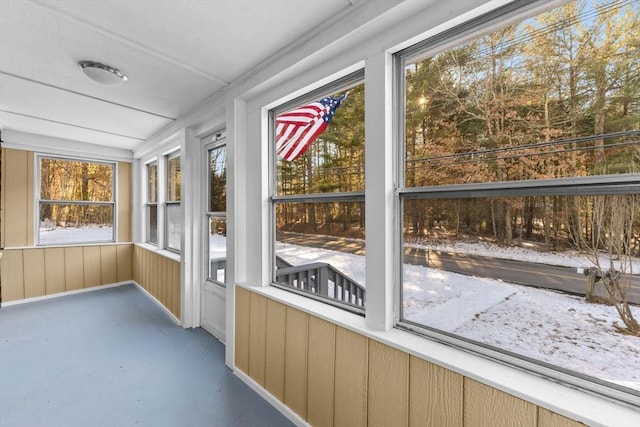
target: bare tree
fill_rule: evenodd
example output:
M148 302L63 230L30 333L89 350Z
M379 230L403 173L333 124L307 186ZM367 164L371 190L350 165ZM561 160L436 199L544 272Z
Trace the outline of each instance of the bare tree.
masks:
M640 337L640 325L633 315L626 296L631 286L631 276L633 272L633 245L634 231L637 231L640 197L631 193L629 195L614 195L596 196L593 200L593 230L597 230L593 235L587 253L588 260L595 266L595 273L600 279L606 291L608 300L616 309L625 327L613 324L619 331Z

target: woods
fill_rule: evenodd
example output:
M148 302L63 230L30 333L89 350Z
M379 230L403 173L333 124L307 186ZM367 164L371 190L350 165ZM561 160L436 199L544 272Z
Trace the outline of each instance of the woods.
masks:
M404 186L429 189L433 186L572 178L640 172L640 5L633 1L588 1L574 2L428 57L411 58L404 63L405 94L404 127ZM599 194L585 200L569 192L563 195L503 197L479 197L430 200L417 198L403 202L403 228L407 239L487 239L506 246L529 240L537 241L547 251L575 247L583 251L600 231L595 220L594 204ZM294 162L277 162L277 195L286 195L364 191L364 85L353 88L327 129L303 157ZM364 209L355 209L347 203L293 203L278 206L277 221L279 229L313 233L322 231L332 235L364 236ZM629 223L635 236L640 235L640 219L636 213Z
M114 164L77 161L53 158L40 158L40 194L39 215L41 228L48 229L59 227L106 226L113 227L113 186Z

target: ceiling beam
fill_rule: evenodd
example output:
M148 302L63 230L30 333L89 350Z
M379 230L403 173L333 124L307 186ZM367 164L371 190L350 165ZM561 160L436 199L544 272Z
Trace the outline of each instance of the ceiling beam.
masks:
M142 141L146 140L143 138L127 135L117 133L100 129L93 128L60 121L46 118L23 113L8 110L0 109L0 113L2 113L24 117L36 120L45 121L51 123L60 124L60 125L72 127L101 133L130 139L137 141Z
M172 121L176 121L176 118L167 116L130 106L114 102L108 100L65 88L40 81L10 73L0 70L0 74L32 83L44 86L69 93L87 98L134 111Z

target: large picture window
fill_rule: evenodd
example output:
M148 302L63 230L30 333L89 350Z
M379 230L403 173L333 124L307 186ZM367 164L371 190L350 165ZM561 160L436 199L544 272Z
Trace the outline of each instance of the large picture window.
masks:
M477 28L478 22L490 22L487 16L400 52L396 62L403 98L399 197L402 273L400 325L522 366L532 364L542 371L591 389L631 401L640 397L640 274L640 88L638 77L640 66L640 4L634 1L576 1L487 33ZM513 6L492 13L495 18L513 15ZM465 40L452 48L454 39Z
M108 163L47 157L39 157L38 226L38 245L48 245L99 242L114 242L114 215L115 211L114 190L114 178L115 164Z
M365 301L364 239L365 235L364 209L364 94L363 73L359 72L278 108L272 111L273 142L272 204L274 249L273 282L285 288L348 308L357 312L363 312Z

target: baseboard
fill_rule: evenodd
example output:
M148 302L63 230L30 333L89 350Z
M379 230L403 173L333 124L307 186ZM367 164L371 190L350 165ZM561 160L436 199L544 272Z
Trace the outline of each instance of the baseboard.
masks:
M288 419L296 425L300 427L310 427L312 426L282 402L266 390L245 373L237 369L233 369L233 373L279 411Z
M153 301L169 316L171 320L179 326L181 326L181 321L166 307L155 297L150 293L143 287L135 281L131 281L130 283L134 284L139 290L147 296Z
M26 298L18 300L8 301L2 301L2 307L6 307L41 301L47 300L94 291L112 288L132 284L132 281L121 281L123 282L111 283L113 284L100 285L76 290L68 291L46 295L36 297Z

